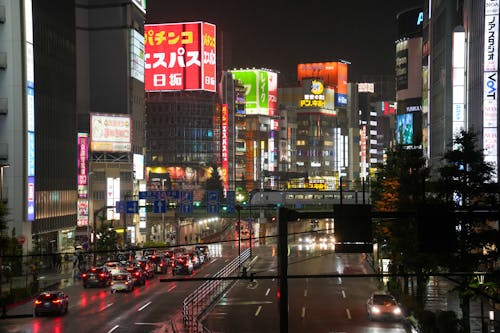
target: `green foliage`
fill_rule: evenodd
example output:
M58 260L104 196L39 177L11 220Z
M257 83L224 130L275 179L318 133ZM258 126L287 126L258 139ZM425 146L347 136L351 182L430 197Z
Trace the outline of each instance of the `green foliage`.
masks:
M100 252L103 251L112 251L117 249L118 237L116 231L113 229L111 224L106 222L104 220L100 222L100 227L97 231L96 236L96 250Z
M219 200L222 205L223 201L223 185L221 176L218 171L218 169L216 163L211 163L210 166L212 171L211 172L210 176L207 180L205 184L205 187L206 191L214 191L219 193ZM205 207L206 203L206 195L203 199L203 204Z
M436 183L436 192L448 202L453 204L457 207L472 207L496 204L496 197L493 193L488 193L488 183L491 183L494 168L492 164L484 161L484 153L482 149L477 148L478 144L477 132L462 130L459 134L455 136L452 142L442 158L443 165L438 169L440 178Z

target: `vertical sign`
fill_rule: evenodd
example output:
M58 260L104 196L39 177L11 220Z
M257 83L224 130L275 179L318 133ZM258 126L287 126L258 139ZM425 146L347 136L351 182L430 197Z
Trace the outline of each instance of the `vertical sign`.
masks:
M35 117L34 94L34 68L33 45L33 29L32 6L32 0L24 0L24 21L25 43L24 48L26 56L25 66L26 76L25 86L26 110L27 146L25 147L26 151L27 167L27 178L26 191L27 195L26 210L26 220L31 221L35 220L35 202L36 198L35 193Z
M77 173L78 171L77 180L78 191L77 208L77 226L87 226L89 222L89 218L88 213L89 213L88 174L88 133L77 133L77 154L78 152L77 161Z
M181 213L186 214L192 214L193 212L193 192L191 191L181 191L180 193L181 209Z
M219 196L219 192L215 191L207 191L206 194L207 207L206 207L208 215L209 214L218 214L219 212L219 203L220 205Z
M498 120L497 109L498 102L497 98L498 82L498 65L498 38L499 10L500 0L485 0L485 7L484 45L484 61L483 104L483 145L485 161L493 164L494 170L498 170L497 141L497 124ZM498 178L495 172L492 177L492 181L496 182Z
M228 174L229 170L228 155L228 123L229 125L228 118L229 118L228 105L226 104L222 104L221 113L222 113L221 118L222 119L221 123L221 142L222 168L222 180L223 186L226 191L228 190Z
M120 178L115 178L107 177L107 207L114 207L116 202L120 200ZM115 208L107 208L107 220L120 220L120 215Z

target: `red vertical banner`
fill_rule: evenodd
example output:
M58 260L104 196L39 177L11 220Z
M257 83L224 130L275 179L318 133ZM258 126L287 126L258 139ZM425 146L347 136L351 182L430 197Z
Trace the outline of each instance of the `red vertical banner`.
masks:
M203 27L202 34L203 32L202 41L202 59L203 64L202 71L202 87L204 90L216 92L216 88L216 26L212 24L204 22Z

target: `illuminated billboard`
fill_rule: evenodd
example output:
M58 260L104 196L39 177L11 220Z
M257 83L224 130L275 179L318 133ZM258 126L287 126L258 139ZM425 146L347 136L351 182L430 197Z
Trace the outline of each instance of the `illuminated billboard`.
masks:
M105 115L101 114L91 114L90 135L91 137L90 150L98 152L131 152L131 120L129 115L113 115L109 114Z
M142 35L137 31L135 29L131 29L130 32L131 41L130 42L130 76L140 81L140 82L144 82L144 39Z
M277 73L268 70L258 69L247 69L245 70L231 70L234 79L242 82L245 89L245 113L248 115L259 115L274 116L277 112L277 90L278 82Z
M221 142L222 148L221 146L222 158L222 166L221 168L222 174L221 176L224 188L227 192L228 188L229 160L229 141L228 137L229 115L228 104L222 104L221 113L222 111L222 138Z
M334 112L334 90L330 88L324 86L322 80L318 79L306 79L301 82L302 88L302 94L298 102L298 106L302 109L321 109L317 111L327 114L337 114Z
M320 63L303 63L298 65L297 70L297 75L299 82L305 79L319 79L323 80L324 84L333 87L335 91L335 106L346 106L348 101L347 96L347 84L348 68L346 63L342 62L322 62Z
M163 91L197 90L216 91L216 25L204 22L186 22L182 23L146 24L144 40L145 48L145 90L150 92Z

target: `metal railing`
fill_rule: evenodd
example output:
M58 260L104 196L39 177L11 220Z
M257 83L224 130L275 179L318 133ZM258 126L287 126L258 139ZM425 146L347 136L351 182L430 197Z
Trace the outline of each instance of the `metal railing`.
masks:
M213 280L206 281L184 299L183 304L183 318L184 324L188 332L197 333L204 333L209 332L199 321L200 318L209 307L217 301L220 297L235 280L229 279L223 279L234 275L235 271L237 277L239 274L239 268L251 255L251 249L249 248L240 253L239 257L234 258L231 262L213 276Z

